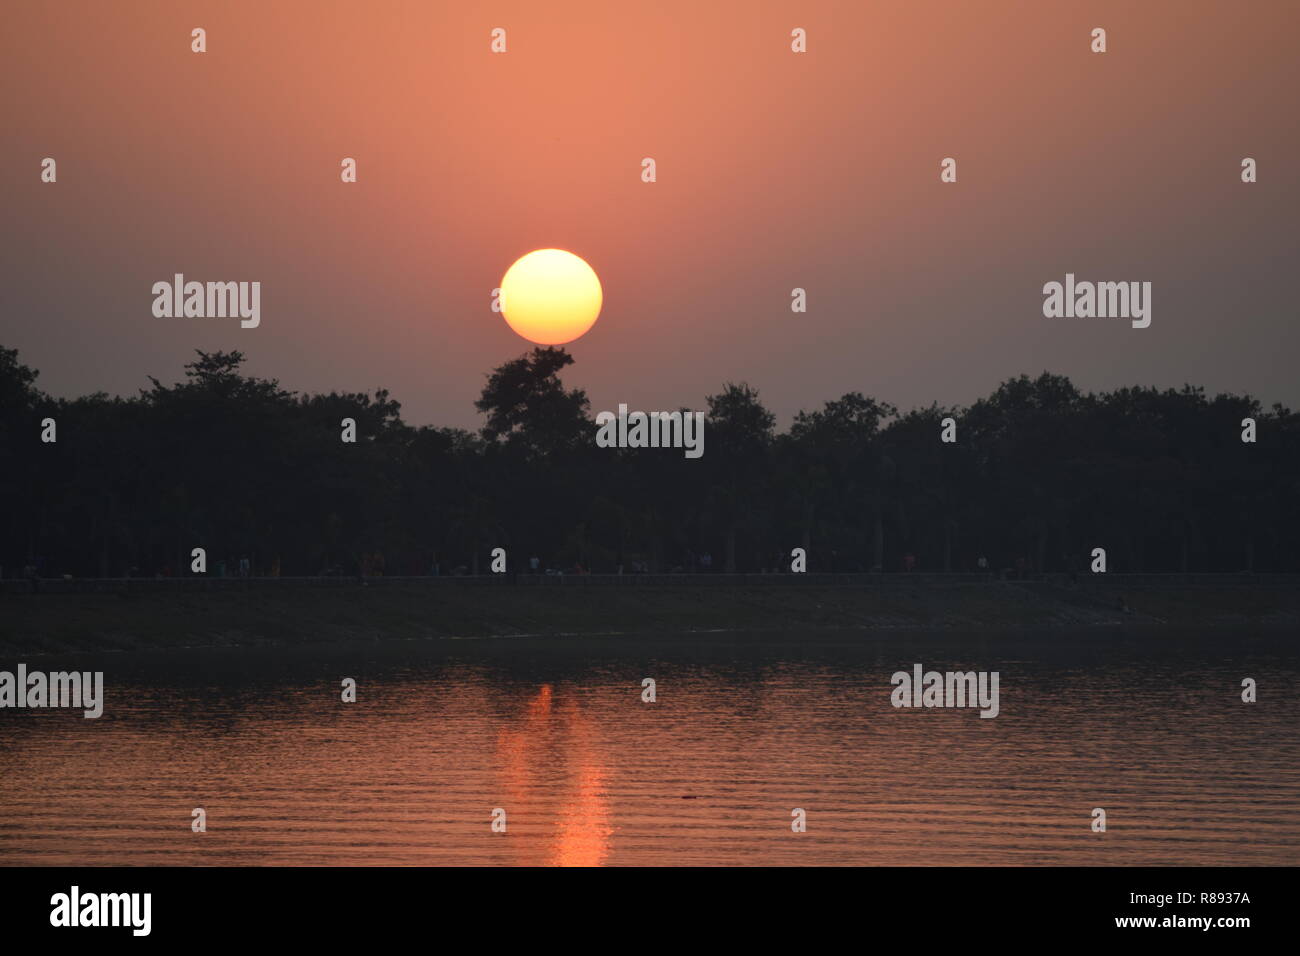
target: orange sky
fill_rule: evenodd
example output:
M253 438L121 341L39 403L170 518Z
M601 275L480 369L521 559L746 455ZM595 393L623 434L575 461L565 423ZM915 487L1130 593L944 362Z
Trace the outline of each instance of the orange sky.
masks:
M0 167L6 221L0 344L18 349L53 394L132 393L152 374L173 381L195 348L244 350L251 370L303 390L390 388L412 422L471 426L484 373L528 348L489 307L491 291L517 256L542 246L574 250L597 270L605 291L603 315L577 344L566 380L589 389L594 409L698 407L726 381L749 380L781 418L855 389L901 405L969 402L1013 374L1052 369L1089 388L1190 381L1295 404L1297 189L1298 4L1059 2L376 3L61 3L8 10L3 38L4 144ZM1040 287L1064 277L1153 282L1153 326L1138 332L1123 322L1045 320ZM153 318L151 286L178 271L192 279L261 281L263 318L257 330L233 322ZM1259 160L1260 183L1239 183L1241 157ZM1108 28L1110 52L1088 52L1092 27ZM942 157L958 158L958 184L938 182ZM489 53L489 30L507 28L509 53ZM358 159L358 184L338 181L343 156ZM808 289L809 313L790 313L790 289ZM789 53L789 31L807 29L809 53ZM58 159L58 184L38 181L43 157ZM209 52L190 53L192 27L207 28ZM640 182L642 157L657 159L658 183Z

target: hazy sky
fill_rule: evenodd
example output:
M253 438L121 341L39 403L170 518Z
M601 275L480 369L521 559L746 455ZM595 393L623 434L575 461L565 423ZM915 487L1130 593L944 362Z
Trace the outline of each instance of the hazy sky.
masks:
M574 344L566 382L588 389L594 409L698 407L726 381L750 381L784 424L792 413L855 389L899 405L968 403L1019 372L1063 372L1085 389L1192 382L1300 405L1298 303L1300 4L1289 2L712 2L372 3L28 3L6 11L0 62L4 110L0 179L5 241L0 289L0 344L18 348L52 394L134 393L151 374L172 382L195 349L245 351L251 371L298 390L390 388L409 422L477 426L473 403L489 370L529 348L490 307L490 293L518 255L547 246L583 255L604 283L605 309L592 331ZM1070 273L1094 281L1152 281L1152 326L1139 331L1120 319L1045 319L1041 287ZM243 330L236 319L155 319L151 286L179 272L194 280L262 282L261 327ZM359 182L340 183L341 158L356 157ZM507 29L508 53L489 52L491 28ZM1090 53L1090 30L1108 30L1108 53ZM939 161L957 159L958 182L939 182ZM1259 183L1240 182L1240 161L1258 160ZM191 28L207 29L208 53L191 53ZM794 286L808 290L808 313L789 311ZM58 183L40 182L40 161L57 159ZM790 52L792 28L808 31L808 53ZM657 160L658 182L641 182L641 158Z

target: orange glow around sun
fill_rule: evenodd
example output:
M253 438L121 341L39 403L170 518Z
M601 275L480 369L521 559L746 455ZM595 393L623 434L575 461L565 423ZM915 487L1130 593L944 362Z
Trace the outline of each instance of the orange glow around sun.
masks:
M603 300L602 286L593 269L580 257L560 249L542 249L527 254L516 261L507 271L501 282L500 305L507 322L514 331L529 341L543 345L560 345L577 339L590 329L599 315Z

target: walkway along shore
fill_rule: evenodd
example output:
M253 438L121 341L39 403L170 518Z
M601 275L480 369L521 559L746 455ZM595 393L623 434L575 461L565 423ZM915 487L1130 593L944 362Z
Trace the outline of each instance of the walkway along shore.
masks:
M1171 574L1039 575L1016 581L982 574L895 573L891 574L751 574L422 577L228 578L42 580L37 583L7 579L0 588L0 654L207 646L294 644L394 638L445 638L556 635L678 634L693 631L788 632L795 637L816 630L952 629L989 632L1131 627L1159 629L1290 630L1300 634L1300 574Z

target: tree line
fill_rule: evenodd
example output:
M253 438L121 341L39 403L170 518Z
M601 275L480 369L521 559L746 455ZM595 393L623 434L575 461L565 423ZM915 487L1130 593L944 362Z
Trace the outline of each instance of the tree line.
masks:
M791 548L803 547L814 571L1021 569L1027 572L1085 570L1093 547L1105 547L1111 571L1300 571L1300 420L1291 410L1243 395L1138 387L1086 394L1058 374L1014 377L968 407L899 409L856 391L799 414L784 432L749 384L727 384L706 399L705 455L690 461L677 449L598 449L588 397L559 378L573 359L563 348L538 348L492 371L474 407L484 416L481 430L409 425L389 392L300 394L243 372L241 352L198 353L177 383L152 382L134 397L51 398L13 350L0 348L0 563L4 576L189 575L192 548L205 548L210 573L237 574L242 562L256 575L487 573L491 549L505 547L511 570L545 569L626 572L789 570ZM356 443L340 440L345 417L356 420ZM946 418L954 419L955 442L940 441ZM1255 420L1256 442L1242 441L1246 418ZM45 419L54 419L54 442L41 440Z

